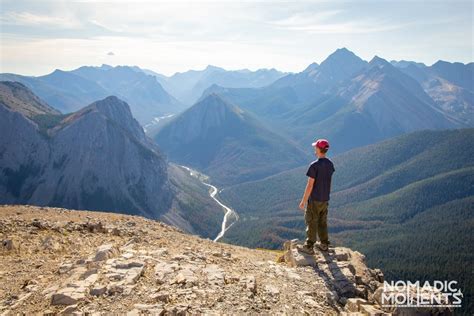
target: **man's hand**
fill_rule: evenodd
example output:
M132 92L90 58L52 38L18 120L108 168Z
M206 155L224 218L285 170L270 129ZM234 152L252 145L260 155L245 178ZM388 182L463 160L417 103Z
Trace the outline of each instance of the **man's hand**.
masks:
M305 202L302 200L299 205L300 210L304 211L305 209Z
M299 205L299 207L303 212L305 209L305 204L309 197L312 191L315 181L315 179L310 177L308 177L308 179L304 194L304 195Z

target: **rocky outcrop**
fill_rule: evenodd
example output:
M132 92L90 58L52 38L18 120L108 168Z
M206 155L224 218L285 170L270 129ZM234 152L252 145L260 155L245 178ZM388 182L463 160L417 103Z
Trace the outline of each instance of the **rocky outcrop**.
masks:
M315 272L323 278L331 290L335 300L343 307L342 315L408 315L452 315L452 309L439 307L408 308L404 307L388 307L383 304L382 297L383 292L387 295L391 292L396 293L401 293L402 289L383 287L384 278L383 273L378 269L370 269L365 263L365 256L359 252L343 247L330 247L327 252L318 251L313 255L306 254L298 251L297 246L297 240L284 242L284 253L280 258L279 262L285 262L292 267L311 266ZM435 293L436 289L430 289L424 295L428 298L431 293Z
M296 241L286 242L284 251L258 250L218 243L187 234L160 222L137 216L26 206L0 206L0 229L2 236L0 253L0 315L11 315L20 313L49 315L60 314L76 315L93 314L161 315L240 314L333 315L337 314L358 315L404 315L412 309L384 309L380 307L380 292L383 275L379 270L366 267L363 254L343 247L332 248L326 253L317 252L314 256L303 255L296 250ZM423 311L424 313L450 314L439 310Z
M27 314L82 314L86 313L179 315L192 314L337 314L343 310L331 280L318 273L311 267L293 267L277 262L278 253L217 243L184 233L173 227L141 217L107 213L24 206L2 206L0 210L0 229L3 241L0 250L0 312L8 315L23 312Z

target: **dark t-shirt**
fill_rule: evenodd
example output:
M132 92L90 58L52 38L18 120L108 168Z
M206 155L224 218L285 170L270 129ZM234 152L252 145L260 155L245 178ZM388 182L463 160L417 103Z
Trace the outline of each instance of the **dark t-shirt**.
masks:
M306 174L307 176L315 179L315 183L314 185L309 199L317 201L329 201L330 198L331 180L333 172L335 171L333 163L327 158L319 158L319 159L311 163Z

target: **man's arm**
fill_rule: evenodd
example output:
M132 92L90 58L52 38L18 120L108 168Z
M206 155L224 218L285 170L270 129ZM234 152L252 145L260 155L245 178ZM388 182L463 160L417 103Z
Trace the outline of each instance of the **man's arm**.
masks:
M304 194L299 206L300 209L303 210L305 209L305 205L312 191L315 181L315 179L311 177L308 177L308 179Z

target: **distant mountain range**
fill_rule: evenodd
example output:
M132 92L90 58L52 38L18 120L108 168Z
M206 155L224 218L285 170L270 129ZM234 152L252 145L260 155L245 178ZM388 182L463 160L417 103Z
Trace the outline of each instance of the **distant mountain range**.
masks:
M155 73L157 79L163 86L168 91L173 95L186 104L191 104L195 103L205 90L209 87L215 84L226 87L233 88L256 88L266 86L272 83L286 74L275 69L260 69L256 71L251 71L247 69L237 70L226 70L222 68L213 66L209 66L202 70L191 70L173 75L168 77ZM149 71L147 73L153 73Z
M245 111L236 106L225 101L216 94L211 94L171 121L159 131L155 138L159 146L169 157L173 161L194 167L211 176L212 180L220 184L229 184L258 179L299 165L308 159L308 155L295 144L265 127L264 124Z
M474 107L472 78L474 74L473 63L467 64L439 62L430 67L411 62L390 63L377 56L367 63L348 50L344 48L336 51L319 65L311 64L305 71L283 77L267 87L256 89L235 89L213 85L203 93L217 93L227 100L254 114L272 128L285 132L289 137L303 146L307 146L316 137L326 137L334 143L333 151L337 153L416 130L471 127L474 119ZM433 84L434 77L438 83Z
M137 214L152 218L158 218L193 233L198 233L204 236L215 237L220 229L222 208L211 200L205 187L178 167L168 164L157 147L144 133L142 128L134 118L127 103L113 96L97 101L78 111L63 116L42 101L23 85L16 82L0 82L0 199L0 204L32 204L92 210L119 211L129 214Z
M70 71L56 70L50 74L36 77L6 73L0 74L0 80L5 80L21 82L52 106L63 113L70 113L76 111L94 101L110 95L115 95L129 103L133 114L142 125L149 124L156 117L160 117L180 112L187 107L183 104L191 105L202 95L203 91L213 84L217 84L229 87L261 87L267 85L287 74L273 69L260 69L256 71L251 71L246 69L229 71L215 66L209 66L202 71L191 70L168 77L150 70L140 68L136 66L119 66L113 67L105 64L99 67L86 66Z
M472 126L474 121L474 63L466 65L459 63L451 63L440 61L429 67L422 64L411 63L404 67L400 68L400 70L417 80L418 82L441 110L464 124Z
M100 67L83 67L70 71L56 70L52 73L44 76L30 77L12 74L0 74L0 80L7 80L21 82L49 104L63 113L70 113L78 110L92 102L110 95L114 95L130 103L132 114L143 124L149 123L156 117L171 113L176 113L184 109L184 106L164 90L154 77L131 67L123 66L113 67L104 65Z

